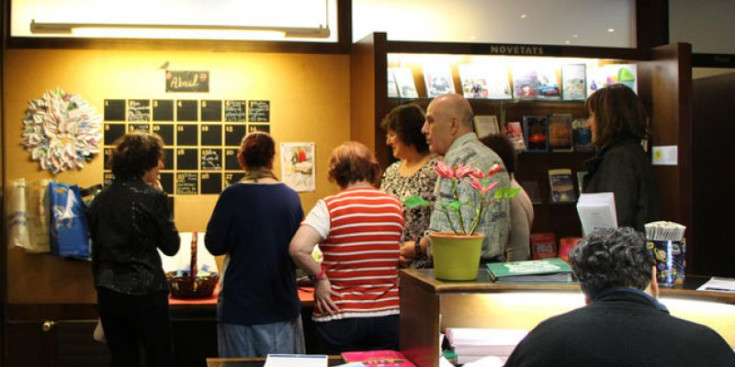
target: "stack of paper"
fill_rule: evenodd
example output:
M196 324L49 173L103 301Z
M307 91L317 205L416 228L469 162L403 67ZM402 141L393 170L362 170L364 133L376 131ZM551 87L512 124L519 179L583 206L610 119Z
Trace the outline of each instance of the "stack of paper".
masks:
M471 328L447 328L445 332L447 337L457 356L457 364L463 364L475 361L487 356L495 356L505 360L509 356L515 347L527 334L527 330L511 329Z
M292 367L296 366L303 367L328 367L328 355L317 355L295 354L268 354L265 362L264 367Z
M605 193L581 194L577 203L577 209L584 235L586 235L599 228L618 228L614 195L611 191Z

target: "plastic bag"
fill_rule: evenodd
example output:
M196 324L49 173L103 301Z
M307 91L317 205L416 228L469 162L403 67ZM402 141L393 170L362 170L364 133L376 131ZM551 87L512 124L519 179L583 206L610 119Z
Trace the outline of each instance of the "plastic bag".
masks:
M9 181L6 191L6 215L8 234L8 247L20 247L26 249L30 248L30 237L28 229L28 224L26 206L27 184L24 178Z
M80 194L78 185L72 185L56 182L50 182L48 186L48 192L51 208L50 212L51 218L50 243L51 253L63 257L70 257L84 259L90 259L91 255L87 222L85 212L85 207Z

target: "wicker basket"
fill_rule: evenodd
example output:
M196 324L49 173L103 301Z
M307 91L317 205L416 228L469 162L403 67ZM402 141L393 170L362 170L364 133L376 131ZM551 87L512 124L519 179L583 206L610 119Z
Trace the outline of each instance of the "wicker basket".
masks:
M206 276L197 276L195 280L192 280L188 273L177 276L177 272L169 272L165 274L171 291L172 298L187 299L206 298L211 297L219 279L218 273L212 273Z

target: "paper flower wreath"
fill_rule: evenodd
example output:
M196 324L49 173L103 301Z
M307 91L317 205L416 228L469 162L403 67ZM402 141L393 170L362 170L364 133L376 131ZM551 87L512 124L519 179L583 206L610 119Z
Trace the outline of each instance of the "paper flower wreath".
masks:
M73 95L65 92L59 88L45 92L42 98L30 101L23 120L22 144L31 155L31 159L38 160L42 169L48 169L54 174L71 169L81 169L86 161L90 161L94 154L99 153L99 143L102 138L100 123L102 119L89 104L78 95Z

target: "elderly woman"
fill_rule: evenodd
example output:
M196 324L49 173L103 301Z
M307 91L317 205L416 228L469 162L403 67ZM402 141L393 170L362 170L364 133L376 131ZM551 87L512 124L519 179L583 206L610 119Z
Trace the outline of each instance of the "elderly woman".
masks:
M92 267L98 298L98 310L111 356L113 366L139 366L142 346L148 366L174 366L171 332L168 311L168 286L157 249L170 256L178 253L180 241L167 200L158 180L159 171L163 166L163 140L155 134L135 132L122 137L113 151L108 162L115 177L112 183L96 196L88 209L89 226L92 243Z
M315 307L312 318L315 323L316 338L320 353L336 354L351 350L367 350L394 349L398 348L399 322L399 309L397 269L401 236L403 231L403 210L400 203L395 197L378 190L373 186L380 174L377 162L371 151L365 145L355 142L348 142L334 149L329 160L328 177L339 186L341 192L320 200L306 217L290 244L290 253L297 265L312 277L315 287ZM323 261L320 266L310 254L318 243L323 255Z
M220 357L252 357L265 356L270 353L304 353L305 349L294 265L289 256L289 243L303 218L303 212L299 198L295 191L278 181L272 170L275 152L275 143L269 134L262 132L253 132L244 137L239 150L238 159L246 174L242 180L229 186L221 193L207 227L205 242L207 248L213 255L226 255L218 302L218 345Z
M588 172L583 181L583 193L614 192L618 227L632 227L640 231L644 231L644 224L661 219L661 204L657 185L649 157L641 146L641 140L647 138L647 116L643 104L633 90L622 84L615 84L596 91L586 100L586 108L589 113L588 125L592 134L592 144L596 149L596 155L585 163Z
M430 153L426 139L421 130L425 120L423 110L416 104L406 104L397 107L390 111L382 121L381 126L387 133L387 145L391 147L393 156L399 160L390 165L385 171L381 182L380 189L395 196L402 202L412 196L417 195L433 203L435 199L434 190L438 176L435 170L439 156ZM411 268L432 268L432 261L418 240L428 228L432 210L432 206L422 206L412 209L404 206L404 212L405 224L401 254L405 263L410 263Z

